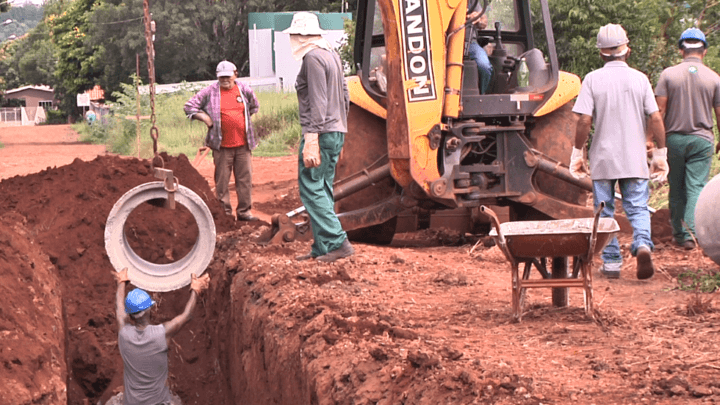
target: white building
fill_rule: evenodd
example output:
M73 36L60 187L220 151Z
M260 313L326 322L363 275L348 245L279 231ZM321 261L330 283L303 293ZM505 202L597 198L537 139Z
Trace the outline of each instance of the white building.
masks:
M289 35L281 32L291 26L293 12L278 12L276 13L249 13L248 17L249 23L249 50L250 78L275 78L284 91L294 91L296 78L301 66L301 61L296 61L292 56L289 39ZM340 47L345 37L343 26L345 19L352 19L352 13L317 13L321 28L326 31L324 38L336 49Z

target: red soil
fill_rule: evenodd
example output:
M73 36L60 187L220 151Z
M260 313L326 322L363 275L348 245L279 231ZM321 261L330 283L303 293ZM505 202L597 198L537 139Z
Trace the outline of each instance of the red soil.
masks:
M551 307L549 290L529 290L523 322L511 323L509 264L491 243L474 245L478 238L442 229L398 235L389 248L356 244L357 255L333 264L293 261L294 255L308 251L308 241L264 247L253 242L267 223L237 225L224 216L211 191L212 161L204 162L197 172L185 157L164 156L166 168L172 169L182 184L201 196L215 216L218 235L216 255L208 270L212 280L190 323L176 336L170 349L170 387L188 404L353 404L403 404L673 403L720 399L720 370L716 326L720 316L713 295L679 291L677 275L689 270L717 271L717 266L698 251L686 252L662 241L668 233L655 234L658 246L654 256L659 272L645 283L634 279L634 261L628 255L621 280L607 280L596 274L594 286L597 321L590 320L581 310L581 292L570 290L570 308ZM0 404L65 403L62 387L67 382L67 404L94 404L111 396L122 384L122 364L117 348L112 269L104 250L104 223L115 201L134 186L154 180L147 161L103 155L92 146L77 144L67 126L2 129L0 158L0 283L4 303L0 315ZM178 257L195 239L188 215L149 205L133 213L128 234L138 254L148 258ZM297 206L296 157L292 157L254 160L254 209L265 221L274 213L289 211ZM186 289L152 295L158 303L156 322L162 322L181 312L190 292ZM626 256L629 235L620 235ZM668 220L654 217L659 230Z

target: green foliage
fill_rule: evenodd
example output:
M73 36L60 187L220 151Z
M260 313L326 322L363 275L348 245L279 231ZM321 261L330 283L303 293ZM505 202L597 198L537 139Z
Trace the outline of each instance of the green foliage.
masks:
M54 9L45 19L49 29L49 34L55 46L57 59L54 74L56 81L54 88L56 97L60 100L61 109L69 114L75 112L77 94L93 87L98 74L94 66L99 56L100 47L89 44L86 38L90 29L89 17L93 7L94 0L75 0L69 3L57 2L58 7L56 14Z
M711 272L707 272L700 270L688 270L678 275L678 279L679 289L685 291L690 291L707 293L711 293L717 290L720 286L720 273Z
M293 152L298 146L302 132L299 121L297 97L295 93L265 93L261 92L256 94L261 108L258 113L253 119L253 124L260 141L259 147L255 149L254 154L258 156L284 156Z
M355 75L357 70L354 60L355 23L357 23L353 20L345 19L343 25L346 36L341 43L339 50L339 54L344 65L346 74Z
M260 139L260 144L254 152L257 156L282 156L291 153L299 143L301 132L298 115L297 99L294 93L257 93L261 110L252 118L254 127ZM159 132L158 141L158 151L176 155L183 154L192 158L204 142L207 130L201 122L187 119L183 111L183 106L195 93L188 91L182 91L177 93L157 95L155 102L156 126ZM114 94L116 101L113 107L113 113L104 124L97 120L92 126L84 122L75 125L74 129L80 133L82 141L106 145L108 151L124 155L138 156L138 131L137 121L133 118L137 113L137 100L135 86L121 83L121 91ZM149 158L153 155L152 140L150 136L151 120L143 119L140 124L139 133L140 146L139 153L140 158ZM140 116L151 116L151 109L148 95L140 95Z
M602 67L603 63L595 46L597 34L600 27L609 23L617 23L624 27L630 40L631 54L628 63L633 67L644 72L652 77L659 75L663 68L669 66L675 53L674 49L667 44L668 35L676 38L679 34L679 19L684 16L680 8L669 4L664 0L621 0L609 2L599 2L592 0L553 0L549 5L560 68L583 77L591 71ZM546 50L539 3L535 0L533 4L533 26L538 45Z
M12 7L6 12L4 12L0 21L5 21L10 18L13 22L7 25L0 26L0 42L5 42L9 36L14 35L19 38L37 25L43 17L43 8L32 5L28 5L21 7Z
M45 125L52 125L63 124L67 123L67 116L60 110L46 110L46 115L47 119L46 120Z

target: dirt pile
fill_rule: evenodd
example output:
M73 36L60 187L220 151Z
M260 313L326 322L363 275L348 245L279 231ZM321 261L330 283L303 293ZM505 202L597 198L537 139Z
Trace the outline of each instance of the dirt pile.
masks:
M68 404L81 404L86 397L93 403L110 395L110 391L122 385L122 364L117 347L117 333L114 304L115 285L111 273L113 269L106 256L103 237L105 221L114 203L127 191L140 184L155 180L149 162L110 156L102 156L88 162L77 159L71 164L22 177L17 176L0 182L0 213L12 213L15 222L5 226L12 228L21 223L27 230L28 243L19 246L14 242L0 243L0 257L9 257L3 265L3 279L12 280L15 273L23 288L5 287L4 301L15 304L12 310L3 308L3 322L13 322L20 330L36 324L36 315L43 312L51 319L60 307L56 302L37 303L47 295L44 289L51 288L56 300L62 297L66 335L45 343L46 350L52 346L63 348L62 339L67 339L65 358L58 361L67 364L69 374L67 392ZM135 251L142 257L160 262L183 256L194 243L196 235L189 231L195 223L187 210L173 211L148 205L133 212L126 226L127 235ZM224 379L209 379L197 371L214 370L217 356L208 354L217 345L196 318L188 327L196 334L186 333L180 335L170 355L172 388L187 397L210 393L211 403L224 403L227 392ZM172 170L181 184L196 192L207 204L214 216L218 233L232 229L236 225L222 211L205 179L197 173L185 156L173 157L163 155L166 169ZM188 297L187 288L176 292L156 295L158 322L164 321L181 312ZM34 286L36 301L28 300L27 278L38 271L27 268L34 264L46 270L38 251L45 252L53 266L58 281L43 280L37 272ZM49 353L32 357L47 367L52 364ZM4 370L16 372L16 363L10 356ZM3 403L25 403L19 393ZM32 363L25 365L29 375L33 375ZM65 383L61 367L56 374ZM194 338L192 345L185 342ZM53 322L44 322L50 328ZM28 348L27 356L33 356Z
M66 385L67 369L65 361L65 338L59 282L54 268L49 259L33 241L32 235L22 224L24 219L13 213L6 213L0 219L0 267L2 274L0 285L0 296L4 297L0 313L0 404L28 404L67 403Z

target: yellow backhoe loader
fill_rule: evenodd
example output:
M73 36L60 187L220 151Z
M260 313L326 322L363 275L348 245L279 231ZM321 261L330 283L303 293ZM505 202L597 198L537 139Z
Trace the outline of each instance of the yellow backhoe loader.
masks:
M469 0L383 0L358 0L354 57L359 74L348 78L351 105L344 151L337 167L335 195L340 220L352 239L378 243L389 243L395 233L415 230L430 226L443 226L461 231L478 232L489 229L487 218L478 210L481 205L508 206L509 220L592 217L592 208L584 206L592 183L574 179L563 164L569 161L575 130L575 118L570 107L580 88L580 78L559 70L547 0L539 0L547 56L537 47L533 35L529 0ZM493 74L486 94L480 94L477 64L465 56L467 46L465 30L475 29L474 21L467 20L468 9L481 9L488 21L487 29L477 32L478 41L486 43ZM518 72L521 59L526 63L530 75L523 87L518 87Z
M559 70L547 0L539 0L545 54L536 46L529 0L449 0L358 0L354 56L358 74L348 78L351 104L343 153L338 163L334 191L337 215L351 239L380 244L389 243L395 234L431 227L447 227L458 231L479 233L489 231L489 219L479 211L482 204L506 208L508 220L532 220L593 217L592 208L585 206L592 181L574 179L567 169L575 132L575 116L570 109L582 83L577 76ZM475 20L486 17L489 24L474 36L486 47L493 71L487 91L481 95L476 62L468 57L465 30L475 29ZM292 239L296 224L285 215L277 215L273 220L275 241ZM526 65L530 76L518 86L518 74L521 64ZM468 20L468 10L482 10L472 21ZM618 218L621 227L627 229L627 219Z

